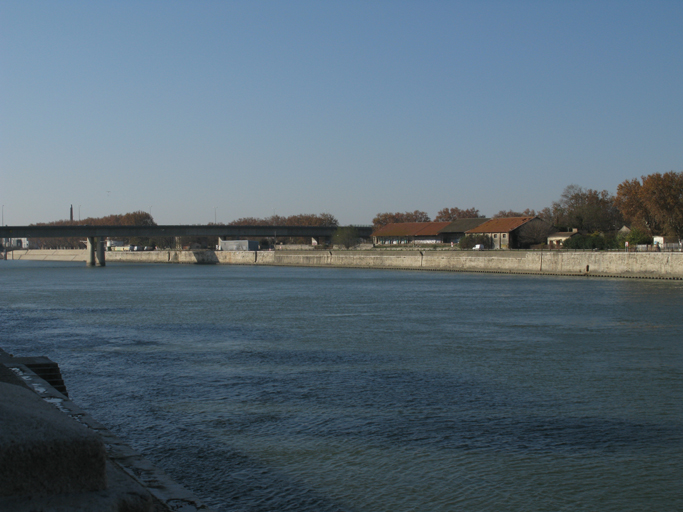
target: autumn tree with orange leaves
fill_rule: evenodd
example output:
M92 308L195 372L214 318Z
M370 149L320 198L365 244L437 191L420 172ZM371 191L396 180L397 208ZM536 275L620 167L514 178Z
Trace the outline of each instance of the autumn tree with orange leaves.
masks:
M672 235L683 241L683 172L676 173L672 171L664 174L656 173L646 176L642 176L640 181L636 179L623 181L618 187L615 203L625 218L637 226L645 228L652 235Z
M137 211L124 214L117 214L96 218L91 217L81 220L76 221L68 220L62 220L45 223L37 223L31 225L40 226L60 226L77 225L100 226L155 226L156 224L150 214L144 211ZM59 238L37 238L33 239L34 243L39 247L48 249L53 248L84 248L84 242L81 238L67 237ZM145 239L145 244L149 243L149 239Z

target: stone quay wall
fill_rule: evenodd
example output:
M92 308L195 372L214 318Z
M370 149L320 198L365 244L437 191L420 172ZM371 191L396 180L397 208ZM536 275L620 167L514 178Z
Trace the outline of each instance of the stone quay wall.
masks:
M660 278L683 278L683 253L645 253L570 251L398 251L372 251L316 251L312 253L278 252L256 263L280 265L404 269L479 272L527 273L565 275L597 275L621 277Z
M221 251L199 250L190 251L169 250L143 252L106 252L107 262L207 264L267 265L393 269L436 270L445 271L523 273L558 275L582 275L645 278L683 279L683 253L674 252L645 253L573 251L470 251L403 250L399 251L369 250L363 251L345 250L337 251L318 250L310 251ZM52 250L14 251L13 259L53 261L86 261L86 251Z

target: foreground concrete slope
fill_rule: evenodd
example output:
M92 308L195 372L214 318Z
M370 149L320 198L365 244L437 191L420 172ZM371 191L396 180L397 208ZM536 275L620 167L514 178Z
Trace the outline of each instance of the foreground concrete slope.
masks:
M166 512L173 511L184 512L211 511L193 495L132 449L28 367L32 360L42 361L45 357L29 358L16 358L0 349L0 512Z
M153 498L145 489L108 461L105 446L100 436L61 412L28 389L21 386L0 382L0 511L26 512L43 511L150 511L155 510Z
M29 390L0 382L0 416L3 425L0 431L0 495L67 493L102 490L106 488L106 453L104 445L99 436L73 421Z

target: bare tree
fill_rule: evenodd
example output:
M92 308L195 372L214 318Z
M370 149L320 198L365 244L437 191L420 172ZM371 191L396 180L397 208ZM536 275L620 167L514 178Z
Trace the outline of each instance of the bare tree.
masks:
M385 225L393 223L422 222L430 222L431 219L427 213L423 211L416 210L412 212L396 212L392 213L390 212L378 213L373 220L373 224L376 229Z
M526 208L523 212L521 212L510 210L506 211L502 210L495 214L492 218L499 218L522 217L534 217L537 215L535 210Z
M461 209L457 207L451 208L444 208L438 212L436 217L435 217L434 221L438 222L453 221L458 219L467 218L478 218L483 217L479 212L479 210L473 207L465 210Z
M521 226L516 233L516 241L519 248L528 248L534 245L541 244L545 244L549 235L554 229L550 224L540 219L535 219Z
M618 229L623 222L623 218L616 205L614 197L606 190L600 191L585 189L577 185L569 185L564 190L559 201L553 202L551 210L551 215L554 225L594 232L603 232Z

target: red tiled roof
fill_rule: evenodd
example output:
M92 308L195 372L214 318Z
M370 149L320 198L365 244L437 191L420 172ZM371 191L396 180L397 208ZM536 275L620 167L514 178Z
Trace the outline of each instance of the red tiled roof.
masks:
M414 236L414 233L423 228L428 223L391 223L381 227L372 233L372 236L398 237L399 236Z
M441 230L441 233L463 233L480 225L489 220L491 220L487 218L461 218L463 219L458 219L449 223L447 227Z
M440 230L444 228L450 224L450 222L423 222L421 223L394 223L388 224L378 229L372 233L372 236L377 237L403 237L426 236L435 236L439 234Z
M474 228L467 231L468 234L477 233L509 233L537 217L509 217L507 218L500 218L492 219Z
M425 222L426 226L418 232L417 232L415 236L435 236L439 234L441 230L447 227L451 222L431 222L426 224Z

